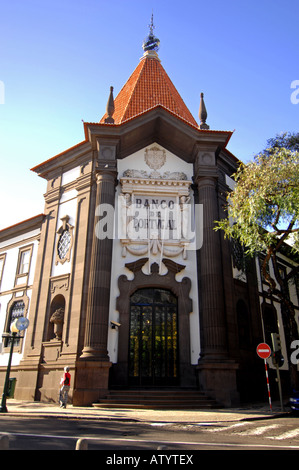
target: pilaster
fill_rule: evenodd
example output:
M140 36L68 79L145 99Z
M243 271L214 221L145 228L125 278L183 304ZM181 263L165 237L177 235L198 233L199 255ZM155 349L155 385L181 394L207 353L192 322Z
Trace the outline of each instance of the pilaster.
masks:
M221 244L221 233L214 230L215 222L220 219L218 195L218 170L216 164L216 158L213 152L206 149L198 153L195 165L195 181L198 192L198 203L203 205L203 243L201 248L198 252L199 294L201 337L201 354L197 368L199 387L224 406L236 405L240 399L237 392L236 375L237 364L229 358L227 339L227 332L224 281L223 264Z
M227 350L225 320L225 310L224 299L222 262L220 234L214 230L216 220L219 220L217 189L217 181L218 177L217 168L214 164L215 157L212 152L202 151L198 156L195 167L195 180L198 191L198 201L203 207L203 243L201 248L198 253L199 287L200 304L201 308L202 357L206 359L217 360L226 356Z
M108 235L105 239L103 233L99 233L99 225L101 212L100 207L101 204L107 204L114 208L115 186L115 173L106 171L102 171L97 174L97 204L94 228L90 270L89 289L87 305L85 336L83 352L81 358L88 360L108 360L107 351L107 338L110 296L110 282L111 270L112 248L112 239ZM113 219L107 222L113 224Z
M73 397L73 404L78 406L89 405L100 397L108 388L108 377L111 364L108 357L107 344L109 312L111 271L114 215L115 191L117 173L116 168L116 141L104 141L98 140L98 159L96 171L96 202L91 255L85 325L84 345L81 356L77 362L76 385ZM87 382L90 386L86 387ZM102 222L105 217L105 223Z

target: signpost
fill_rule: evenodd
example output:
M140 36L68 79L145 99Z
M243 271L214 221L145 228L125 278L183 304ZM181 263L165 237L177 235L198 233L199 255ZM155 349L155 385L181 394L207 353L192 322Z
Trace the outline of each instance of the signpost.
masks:
M12 334L5 337L12 339L11 340L11 344L8 363L4 385L3 393L0 408L0 413L7 412L6 401L9 383L9 378L11 366L13 352L14 342L17 336L17 333L26 330L29 324L29 320L24 317L19 317L12 323L10 329Z
M268 372L268 367L266 359L270 357L271 353L271 349L267 343L260 343L257 347L256 351L257 351L258 356L264 360L265 369L266 377L268 394L269 404L271 412L272 412L272 405L271 398L269 381Z
M259 357L263 359L267 359L271 354L271 349L267 343L260 343L257 348L257 353Z
M273 365L275 366L277 375L277 379L279 391L280 398L281 410L282 412L284 410L282 397L282 393L280 375L279 367L283 366L284 360L284 359L281 353L281 344L280 337L278 333L271 333L272 344L273 346L273 351L274 353L272 359Z

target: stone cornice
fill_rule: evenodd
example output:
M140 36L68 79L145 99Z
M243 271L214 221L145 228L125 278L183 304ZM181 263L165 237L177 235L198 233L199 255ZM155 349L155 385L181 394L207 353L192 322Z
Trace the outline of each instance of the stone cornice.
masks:
M170 194L185 195L189 195L189 192L192 181L184 180L151 179L147 178L123 177L120 180L123 193L129 193L144 194L142 195L150 194L154 194L160 196Z

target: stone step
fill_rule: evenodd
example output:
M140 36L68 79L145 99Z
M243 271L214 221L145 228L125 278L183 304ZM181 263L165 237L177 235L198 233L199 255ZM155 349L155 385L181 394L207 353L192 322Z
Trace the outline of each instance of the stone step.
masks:
M100 399L98 403L94 403L93 406L98 407L110 407L126 408L169 409L209 409L218 407L217 403L212 399L208 397L202 392L191 390L193 391L179 389L175 390L145 390L110 390L106 396Z

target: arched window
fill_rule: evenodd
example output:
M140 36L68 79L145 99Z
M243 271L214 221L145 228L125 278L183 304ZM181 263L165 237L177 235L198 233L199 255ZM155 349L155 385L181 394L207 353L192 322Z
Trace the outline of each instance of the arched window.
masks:
M12 307L10 308L9 319L7 323L7 333L10 333L11 324L18 318L24 316L25 308L25 304L23 300L21 300L13 303ZM11 344L11 340L10 338L6 338L4 343L6 348L7 347ZM14 346L19 346L20 342L20 338L16 337L14 341Z

